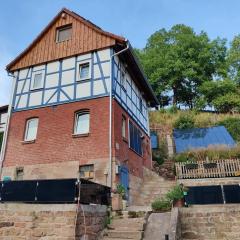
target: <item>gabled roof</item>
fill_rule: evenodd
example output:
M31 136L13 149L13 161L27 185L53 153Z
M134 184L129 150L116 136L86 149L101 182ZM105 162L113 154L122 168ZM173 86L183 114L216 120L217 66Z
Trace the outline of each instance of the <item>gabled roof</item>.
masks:
M6 67L7 71L12 72L17 70L35 65L38 65L59 59L82 54L93 51L110 47L114 47L117 51L122 49L129 45L128 41L123 37L113 34L103 30L92 22L65 8L63 8L43 30L29 46L11 62ZM158 101L153 91L144 74L131 46L130 46L128 50L121 54L126 62L130 65L133 72L137 80L142 87L148 100L153 107L158 105ZM62 26L69 25L67 24L72 24L73 32L72 38L64 42L56 43L56 29Z
M123 44L126 40L122 37L103 30L92 22L65 8L63 8L53 19L43 30L29 46L12 61L6 66L7 71L11 71L22 68L37 64L43 63L45 61L49 61L54 60L60 57L65 57L82 53L97 49L103 48L114 45L118 42ZM43 48L51 47L51 42L45 40L45 45L40 47L39 46L45 35L52 29L54 32L51 37L50 41L54 41L54 45L56 46L55 37L55 31L56 27L62 26L71 23L75 23L76 27L80 31L82 31L83 35L89 35L87 39L89 38L91 34L95 34L96 39L93 40L92 46L87 47L81 46L79 41L79 46L75 46L76 44L75 42L71 44L66 44L67 41L57 44L63 46L63 50L58 48L58 50L63 51L67 47L72 48L67 51L67 54L53 54L49 58L43 57L35 58L31 56L29 59L26 59L26 55L32 50L38 48L42 48L37 50L35 54L42 54L38 52L46 50ZM66 20L62 19L63 14L67 15ZM72 50L73 46L78 49ZM53 47L52 51L54 52L54 46ZM19 64L20 60L23 63ZM92 32L89 31L90 28ZM78 24L82 24L81 26Z

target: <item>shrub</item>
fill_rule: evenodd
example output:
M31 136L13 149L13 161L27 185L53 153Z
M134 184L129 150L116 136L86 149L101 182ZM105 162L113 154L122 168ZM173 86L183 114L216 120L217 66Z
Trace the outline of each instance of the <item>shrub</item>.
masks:
M229 133L230 133L234 140L240 142L240 119L238 118L228 118L224 120L217 123L219 124L216 125L221 125L225 126Z
M126 192L124 186L122 184L118 184L116 190L116 192L122 196L124 199Z
M160 198L162 199L157 199L153 201L151 205L153 210L156 211L169 211L171 208L171 203L168 199Z
M175 121L174 126L177 129L189 129L194 128L194 118L192 114L186 113L185 114L181 114L177 120Z
M178 200L183 198L184 196L183 188L179 185L176 185L173 189L168 192L166 196L169 201L173 202L174 200Z
M171 114L174 114L178 112L178 109L176 105L175 105L171 106L171 107L167 109L167 112Z
M153 161L156 161L159 165L163 164L164 160L168 158L168 152L166 140L160 140L159 143L158 149L154 149L152 152Z

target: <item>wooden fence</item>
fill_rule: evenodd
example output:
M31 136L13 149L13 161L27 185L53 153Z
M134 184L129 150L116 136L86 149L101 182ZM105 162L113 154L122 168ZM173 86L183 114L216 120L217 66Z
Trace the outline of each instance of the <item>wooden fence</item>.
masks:
M229 177L240 176L240 160L238 159L228 159L226 160L218 160L213 162L209 162L199 161L195 163L175 163L176 171L176 175L178 179L183 179L204 178L216 178Z

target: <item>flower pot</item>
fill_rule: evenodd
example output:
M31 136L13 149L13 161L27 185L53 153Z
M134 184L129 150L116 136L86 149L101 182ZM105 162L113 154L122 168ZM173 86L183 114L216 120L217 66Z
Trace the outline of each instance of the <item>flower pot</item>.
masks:
M123 205L122 196L119 194L114 194L112 197L112 210L115 211L121 210L123 209Z
M126 210L127 206L127 200L124 200L123 198L122 203L123 210Z
M184 207L184 199L183 198L181 199L177 199L173 201L173 207Z

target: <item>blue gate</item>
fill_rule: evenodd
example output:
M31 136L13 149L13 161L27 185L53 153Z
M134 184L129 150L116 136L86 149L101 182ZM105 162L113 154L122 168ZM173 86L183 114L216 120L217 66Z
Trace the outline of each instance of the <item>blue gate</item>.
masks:
M123 186L125 188L126 194L126 198L128 201L129 197L129 172L127 167L125 166L121 166L120 169L120 182Z

